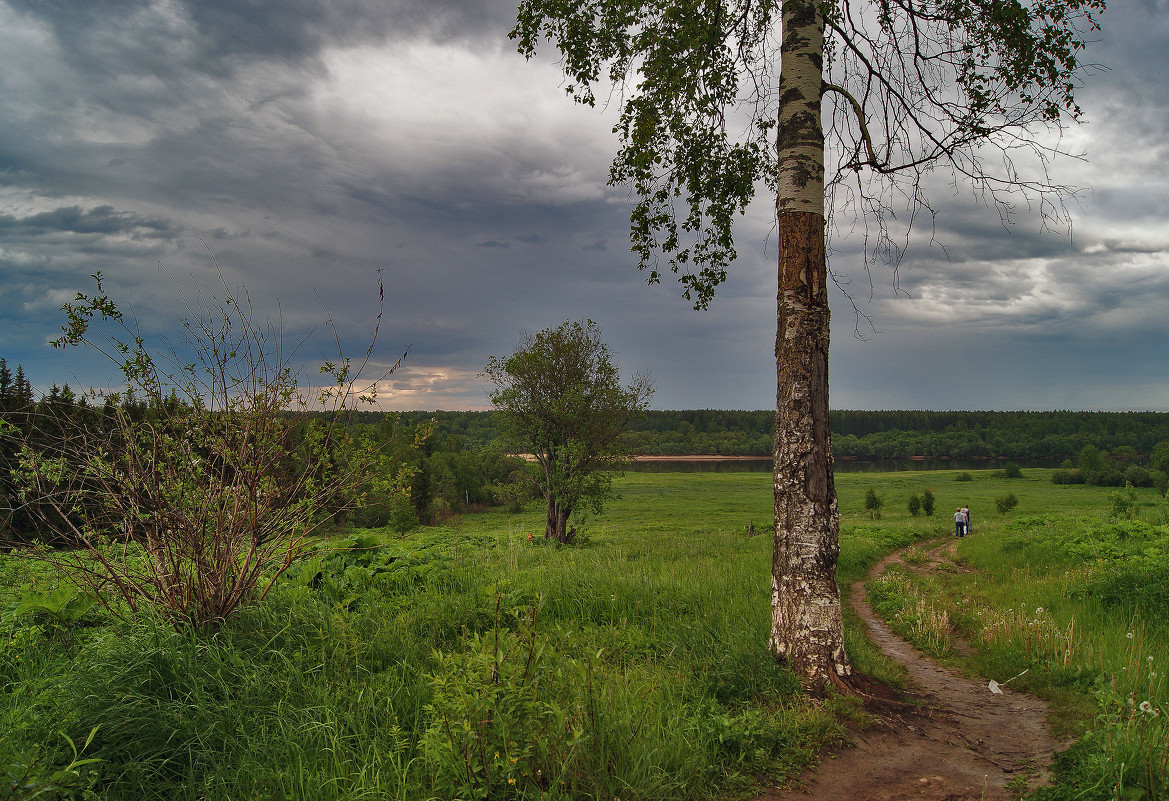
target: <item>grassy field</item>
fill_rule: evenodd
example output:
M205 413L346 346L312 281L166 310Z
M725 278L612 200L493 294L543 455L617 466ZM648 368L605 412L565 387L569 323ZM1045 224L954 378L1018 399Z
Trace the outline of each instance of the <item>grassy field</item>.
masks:
M182 635L147 617L121 621L57 601L58 618L43 611L6 617L0 630L0 762L24 789L10 789L0 772L0 798L26 798L50 783L60 788L40 797L213 799L502 798L691 799L745 797L762 777L779 782L810 764L819 748L839 739L856 706L844 698L812 703L768 655L771 488L769 475L746 473L630 474L616 482L621 496L604 514L579 523L581 544L567 549L542 543L542 512L473 514L448 527L423 529L404 537L364 531L290 572L271 594L216 631ZM974 470L964 482L957 471L838 475L842 525L841 584L847 586L887 551L951 534L953 507L969 502L976 535L959 542L959 558L975 571L923 578L905 571L875 587L891 619L935 653L985 677L1013 681L1057 700L1062 730L1080 741L1061 762L1061 782L1048 798L1164 798L1166 696L1158 668L1169 660L1166 507L1150 490L1137 492L1134 520L1113 521L1116 490L1051 484L1049 471L1029 470L1018 480ZM49 598L55 579L26 562L0 556L0 611L23 595ZM898 674L849 627L848 650L859 670L896 683ZM978 646L975 656L960 660L948 643L950 628L922 624L942 619ZM934 517L910 516L905 501L929 488L937 499ZM869 489L885 501L878 520L864 506ZM1019 503L1001 516L994 502L1010 493ZM760 536L745 536L752 520Z

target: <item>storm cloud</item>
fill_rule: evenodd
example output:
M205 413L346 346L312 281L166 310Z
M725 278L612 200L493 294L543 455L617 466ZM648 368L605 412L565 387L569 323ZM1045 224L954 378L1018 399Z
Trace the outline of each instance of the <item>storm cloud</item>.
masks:
M507 39L516 3L499 0L292 0L246 3L229 0L0 0L0 356L20 364L40 390L59 382L105 385L110 370L82 352L47 349L61 322L58 309L98 273L148 329L166 333L183 311L166 271L185 285L223 273L232 284L245 284L263 313L278 317L308 362L330 354L324 317L335 320L347 348L361 353L374 324L378 280L384 282L386 302L375 362L388 366L410 345L410 355L381 396L393 408L483 408L487 399L479 373L489 356L509 353L522 333L586 316L597 321L624 368L653 373L658 407L768 408L774 404L775 259L770 200L761 197L739 224L739 259L709 311L693 312L670 279L647 288L628 247L627 190L607 185L616 108L585 109L569 101L552 58L522 59ZM1071 230L1048 231L1023 204L1006 220L967 191L939 181L929 197L937 216L912 234L897 270L865 259L864 235L838 219L832 264L842 286L833 290L832 405L838 408L1058 408L1169 409L1169 362L1151 345L1169 337L1169 112L1169 6L1165 0L1140 0L1109 9L1087 59L1100 65L1079 93L1085 120L1065 132L1061 146L1074 155L1058 164L1059 181L1084 188L1068 205Z

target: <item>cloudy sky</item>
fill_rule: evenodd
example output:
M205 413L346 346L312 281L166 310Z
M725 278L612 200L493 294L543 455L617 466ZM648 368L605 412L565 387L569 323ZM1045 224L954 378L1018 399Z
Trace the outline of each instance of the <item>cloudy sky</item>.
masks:
M375 321L379 269L385 286L384 317L373 360L388 365L409 345L409 356L380 396L389 409L475 409L487 404L479 373L489 356L509 354L522 334L573 319L595 319L625 371L649 371L657 385L654 407L760 409L774 407L775 249L768 230L772 204L761 200L738 227L740 258L708 311L694 312L671 281L647 287L628 248L628 195L606 184L616 110L578 108L566 96L554 58L525 61L506 38L515 0L0 0L0 354L44 392L54 383L104 386L115 380L109 367L85 352L48 349L63 319L58 309L101 270L109 293L131 307L145 331L172 331L180 304L159 263L183 282L214 280L210 250L230 282L245 285L262 313L279 317L287 339L306 340L299 353L310 364L330 356L323 303L349 350L358 354ZM1087 60L1105 65L1078 94L1086 117L1065 142L1087 158L1058 166L1057 179L1085 188L1072 206L1072 231L1048 232L1022 209L1007 226L961 188L933 194L937 223L913 243L896 277L883 267L865 273L859 234L833 240L833 268L867 318L859 326L844 292L833 290L832 407L866 409L1169 409L1169 0L1114 0Z

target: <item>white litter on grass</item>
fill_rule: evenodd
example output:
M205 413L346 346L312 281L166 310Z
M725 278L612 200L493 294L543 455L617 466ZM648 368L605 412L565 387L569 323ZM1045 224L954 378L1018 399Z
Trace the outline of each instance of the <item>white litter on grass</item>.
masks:
M990 680L988 684L988 688L992 694L1003 694L1001 687L1018 678L1028 672L1029 668L1025 670L1013 677L1001 683L1001 684L995 680Z

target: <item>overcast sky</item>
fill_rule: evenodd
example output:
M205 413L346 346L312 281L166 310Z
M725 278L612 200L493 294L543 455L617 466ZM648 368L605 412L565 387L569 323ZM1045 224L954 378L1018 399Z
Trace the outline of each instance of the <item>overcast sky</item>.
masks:
M764 197L738 227L739 260L708 311L694 312L670 279L647 287L628 248L628 195L606 185L616 111L576 107L566 96L554 58L526 62L507 39L515 0L0 0L0 356L22 367L39 392L59 383L109 385L112 371L85 351L48 349L63 319L58 309L101 270L111 295L131 306L146 331L172 330L180 304L159 263L184 281L214 279L208 245L230 282L244 284L264 314L279 313L286 338L298 340L315 330L299 353L311 363L330 356L323 301L351 352L359 356L377 313L378 270L387 291L375 362L388 365L409 345L409 356L380 396L388 409L485 409L486 389L478 376L489 356L509 354L522 334L573 319L595 319L624 370L652 373L656 408L774 408L775 250L769 232L772 203ZM1086 60L1108 65L1078 93L1086 122L1069 132L1068 144L1088 158L1058 166L1057 179L1086 188L1073 206L1072 232L1047 232L1024 212L1006 226L962 190L935 192L936 226L910 249L895 281L886 268L865 274L858 235L833 240L833 267L872 324L857 325L848 299L834 289L830 405L855 409L1048 409L1169 410L1169 0L1113 0Z

